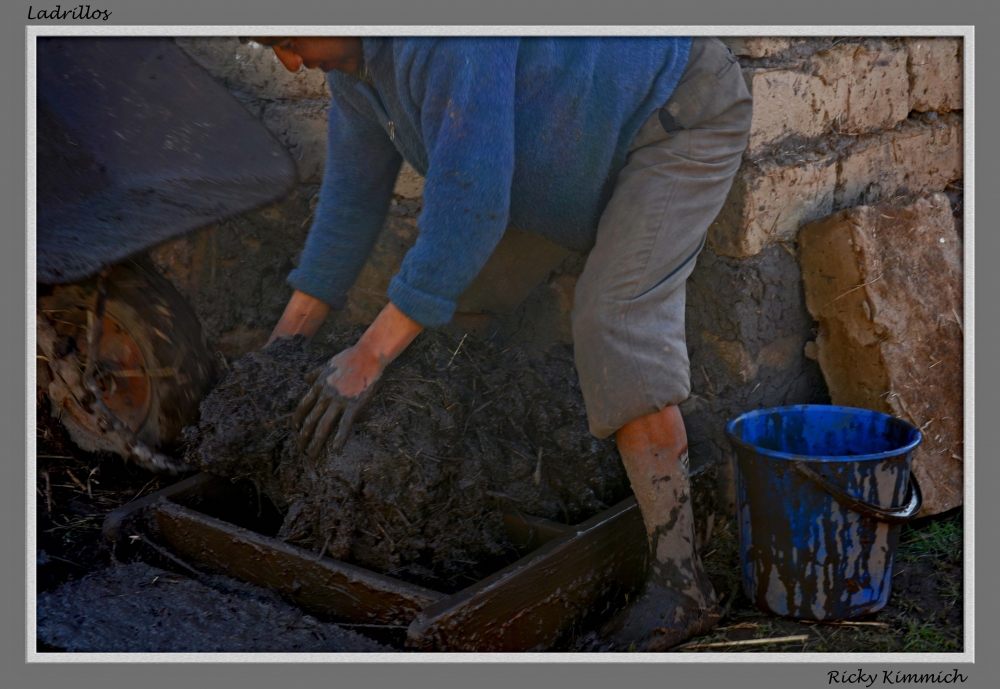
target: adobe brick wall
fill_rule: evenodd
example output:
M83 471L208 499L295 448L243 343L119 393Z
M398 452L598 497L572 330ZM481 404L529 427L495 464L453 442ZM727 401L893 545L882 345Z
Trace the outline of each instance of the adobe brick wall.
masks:
M721 429L726 420L750 409L801 403L830 403L829 392L817 363L805 356L807 344L813 351L817 325L806 309L798 260L798 233L803 224L855 206L905 200L945 191L960 205L963 156L962 125L961 39L953 38L880 38L876 39L726 38L727 42L739 57L755 102L751 143L726 204L710 230L708 245L689 284L687 333L692 362L693 397L686 404L693 445L701 464L717 463L720 471L720 499L728 507L732 500L727 444Z
M826 39L788 39L783 50L772 49L760 58L759 40L726 39L741 56L746 80L754 99L754 115L748 152L726 206L710 233L710 244L717 254L743 259L755 256L768 242L793 239L800 225L840 209L899 192L928 193L941 190L962 177L962 126L961 107L961 72L956 66L960 50L960 39L882 39L835 43Z
M730 37L723 39L739 57L755 108L750 145L724 208L710 228L708 242L688 286L687 334L692 363L693 396L684 404L695 470L719 475L719 498L725 507L732 501L729 448L721 430L726 420L754 407L830 401L818 364L803 354L814 337L815 323L805 307L797 255L797 235L801 225L851 207L944 191L960 205L963 154L961 40L957 38L850 38ZM163 268L192 299L212 338L228 356L236 356L264 342L290 292L283 280L301 252L322 174L328 90L318 70L289 75L268 50L227 38L184 38L177 42L222 82L288 146L297 160L301 185L289 200L162 247L156 253ZM416 235L423 180L404 167L384 231L343 312L333 315L332 322L368 323L385 303L385 288ZM537 347L571 339L569 320L574 284L586 257L574 254L513 313L496 319L497 326Z

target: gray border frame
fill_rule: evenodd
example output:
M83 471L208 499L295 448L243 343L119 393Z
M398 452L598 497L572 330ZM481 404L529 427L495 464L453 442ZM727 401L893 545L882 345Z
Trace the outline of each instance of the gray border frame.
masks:
M777 660L780 664L769 665L756 663L749 665L729 663L721 656L711 657L712 664L692 663L687 656L682 663L663 667L648 664L656 659L638 664L602 663L598 664L538 665L478 663L472 667L464 664L441 666L434 657L428 659L432 664L417 666L396 664L386 665L339 665L327 668L310 665L286 665L275 668L259 665L249 668L238 668L234 665L216 666L202 664L172 667L170 675L155 673L154 681L163 680L174 684L196 676L210 682L208 670L220 670L218 676L240 680L241 686L252 686L246 680L271 683L301 676L304 669L315 679L326 678L330 681L347 680L349 676L362 680L391 679L385 675L393 675L412 685L412 679L430 677L429 670L437 679L436 684L462 677L474 677L477 684L493 684L495 679L505 679L504 684L534 679L531 684L542 683L549 684L557 678L568 680L574 676L573 683L581 685L618 683L639 673L643 676L664 682L683 681L681 677L705 681L709 677L721 679L724 674L742 682L752 678L783 686L791 679L790 670L799 681L795 685L810 686L819 683L827 684L824 668L844 669L858 666L862 661L867 672L882 666L887 669L910 668L916 658L906 657L907 663L893 663L885 665L886 656L877 656L878 660L851 656L835 659L827 656L817 665L798 662L806 659L782 654L767 654L778 658L765 658L766 663ZM604 33L598 25L629 25L633 33L642 33L643 25L653 24L663 26L669 23L680 33L706 33L692 25L699 23L707 24L720 18L742 25L724 33L748 35L778 33L781 27L761 26L763 19L780 20L793 17L800 22L829 22L832 26L824 26L813 33L861 35L874 25L877 33L897 35L944 33L938 23L976 25L985 41L992 37L981 21L975 21L974 12L958 11L957 3L908 2L904 16L895 15L885 8L868 6L861 2L853 3L857 11L852 13L846 2L839 2L835 8L817 8L813 15L800 17L807 12L795 4L773 3L767 10L757 2L752 9L742 5L719 7L725 3L704 1L697 7L635 7L640 3L617 1L605 4L590 2L576 3L571 14L573 23L580 27L579 33ZM355 7L331 8L329 2L288 3L241 2L238 10L216 0L188 1L190 8L187 15L179 15L176 1L170 4L135 3L110 2L92 6L113 9L113 19L106 24L99 22L85 22L90 25L116 27L119 32L128 24L165 24L180 27L179 20L185 24L233 26L235 17L248 24L300 24L306 27L316 18L335 13L339 24L372 25L386 17L392 17L393 23L441 27L458 23L468 26L492 24L520 25L519 32L528 33L524 24L541 25L565 22L570 15L563 9L536 1L517 8L506 2L503 8L462 8L457 10L452 3L443 2L425 3L418 7L374 0ZM77 683L84 678L103 678L102 685L113 686L131 674L132 680L149 684L148 672L139 667L123 673L128 667L102 665L100 669L87 666L60 667L32 665L24 666L26 646L33 648L33 640L22 635L25 628L17 629L18 623L23 621L29 601L19 595L27 589L16 586L4 587L8 593L14 592L13 606L7 607L4 629L4 660L8 661L8 652L15 652L10 658L22 670L31 670L24 679L33 683L63 676ZM19 229L13 229L3 260L11 262L0 273L0 278L13 284L7 294L19 294L18 281L26 286L23 303L9 298L4 305L8 308L13 304L24 305L25 311L19 313L28 327L27 336L33 336L29 321L34 285L24 271L26 252L34 250L25 243L23 251L16 250L22 234ZM13 112L23 102L27 105L32 99L19 100L14 94L27 95L32 82L25 80L25 91L8 87L10 97L4 105L8 110L3 144L8 164L4 172L7 176L20 158L13 150L28 151L27 141L17 134L25 129L16 126L20 118ZM20 362L27 361L28 347L23 348L12 328L3 334L4 365L2 379L6 382L20 375ZM974 269L973 246L969 246L966 292L967 370L972 376L974 344ZM967 133L966 237L974 232L974 187L969 180L976 172L971 159L973 149L991 149L995 144L992 138L976 147L974 138ZM980 667L973 668L955 656L943 666L935 663L933 668L959 666L970 677L969 686L975 686L991 674L982 665L989 664L996 654L990 652L995 644L983 639L987 646L980 649ZM980 395L974 397L973 379L968 380L967 396L970 409L993 410L992 400L986 398L987 391L994 396L996 371L981 369L977 372L987 385L980 385ZM25 188L20 182L29 178L21 167L1 188L7 202L6 208L24 208ZM23 491L11 492L2 503L9 526L3 537L9 540L12 533L17 536L16 524L20 524L23 535L27 523L19 521L15 505L22 506ZM6 581L16 583L20 578L15 569L23 571L17 557L6 559L3 564ZM24 6L21 19L10 16L16 8L4 9L6 31L19 32L20 22L28 14ZM3 44L13 57L16 50L23 57L24 33L20 37L13 35ZM971 593L975 568L974 549L967 548L967 592ZM974 539L974 501L967 499L967 540ZM833 22L839 23L850 17L864 21L866 28L846 27L840 32L834 31ZM974 417L967 417L967 454L974 448ZM26 397L33 395L33 368L29 366L24 379ZM53 30L85 23L61 22L30 22L35 26L49 25ZM927 25L906 27L892 21L900 19L928 21ZM18 76L15 65L25 66L21 59L7 60L9 75ZM967 68L967 94L973 94L974 71ZM966 131L973 131L970 122L974 116L973 108L966 106ZM990 75L994 56L984 61L983 69ZM987 614L997 608L988 602L980 605ZM974 632L969 634L968 647L975 653ZM971 68L972 45L967 44L967 59ZM16 213L12 213L12 227L20 228ZM995 237L979 237L989 245L996 242ZM994 327L988 317L982 321L987 330ZM3 416L8 423L19 415L9 413ZM26 471L22 486L32 486ZM4 482L4 490L10 490L15 481ZM693 24L685 27L676 26L680 20ZM28 419L24 418L20 428L29 428ZM994 467L982 466L981 470L988 474ZM460 662L473 661L472 656L463 656ZM10 403L5 409L22 408L19 402L17 407ZM176 33L165 26L162 34ZM970 483L974 473L969 470L966 478ZM45 3L42 7L51 8L58 3ZM8 433L6 437L17 438L20 434ZM987 12L981 9L980 18L985 19ZM983 246L978 253L990 255ZM938 659L921 657L918 662ZM538 660L555 660L547 655ZM453 33L436 29L434 33ZM991 171L983 169L989 180ZM21 309L14 306L12 316ZM992 93L982 93L985 97L992 98ZM22 149L19 145L23 140L27 146ZM15 676L21 674L11 666ZM992 523L986 523L987 534ZM34 442L31 434L26 441ZM556 32L541 29L541 33ZM27 643L15 643L18 638ZM473 672L463 674L463 668ZM499 670L502 678L492 670ZM973 16L968 19L958 14ZM29 448L24 446L25 457ZM596 26L583 27L583 23ZM33 265L33 252L29 256ZM20 654L14 647L20 646ZM992 200L987 196L987 205ZM16 687L23 684L15 681ZM985 522L991 521L984 515Z

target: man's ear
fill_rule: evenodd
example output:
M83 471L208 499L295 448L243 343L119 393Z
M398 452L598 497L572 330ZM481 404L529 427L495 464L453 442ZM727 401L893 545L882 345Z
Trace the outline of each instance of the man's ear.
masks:
M303 66L303 58L294 52L280 48L278 44L276 43L270 46L277 58L289 72L295 73Z

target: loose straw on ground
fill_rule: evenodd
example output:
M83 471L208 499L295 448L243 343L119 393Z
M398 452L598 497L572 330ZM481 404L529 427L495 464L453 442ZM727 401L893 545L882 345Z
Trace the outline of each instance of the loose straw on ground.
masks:
M684 650L748 646L785 643L803 642L809 639L808 634L760 639L713 642L709 643L693 644L678 647L674 650Z
M858 621L833 621L829 622L819 621L801 620L801 622L805 624L830 626L837 627L860 627L864 626L882 628L888 628L889 624L882 622ZM917 541L910 541L911 543Z
M467 336L467 332L462 338L451 357L448 363L445 368L445 370L449 369L457 354L461 348Z

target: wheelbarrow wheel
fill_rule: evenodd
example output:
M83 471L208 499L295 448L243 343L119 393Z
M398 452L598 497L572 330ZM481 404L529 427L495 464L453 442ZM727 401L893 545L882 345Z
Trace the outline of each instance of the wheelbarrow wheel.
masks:
M104 403L142 442L162 452L176 451L181 429L196 419L200 402L219 377L220 361L204 334L193 308L147 258L122 262L111 269L107 277L107 297L96 372ZM88 356L88 315L93 313L97 283L95 278L71 285L39 286L38 309L60 336L56 356L74 353L84 365ZM39 366L38 386L48 393L54 418L59 418L74 442L83 450L117 452L95 415L88 413L48 367Z

